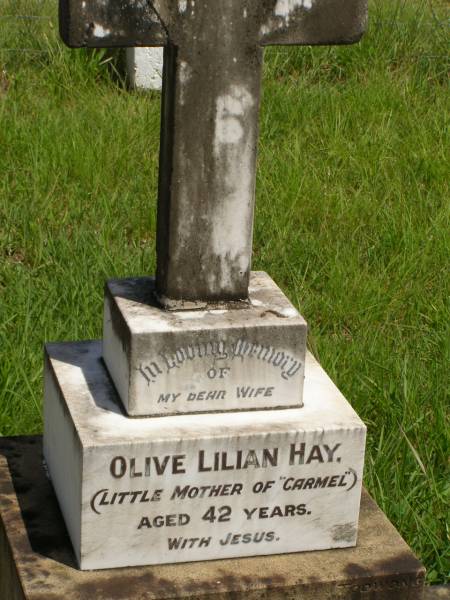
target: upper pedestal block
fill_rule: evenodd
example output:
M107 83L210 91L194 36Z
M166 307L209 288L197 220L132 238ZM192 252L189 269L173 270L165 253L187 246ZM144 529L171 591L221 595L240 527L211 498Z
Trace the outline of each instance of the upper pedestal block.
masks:
M127 413L131 416L152 416L188 413L272 409L302 407L302 402L307 326L305 321L266 273L252 273L249 290L249 302L201 310L164 311L157 303L154 295L155 285L152 277L109 281L106 286L104 320L103 357Z

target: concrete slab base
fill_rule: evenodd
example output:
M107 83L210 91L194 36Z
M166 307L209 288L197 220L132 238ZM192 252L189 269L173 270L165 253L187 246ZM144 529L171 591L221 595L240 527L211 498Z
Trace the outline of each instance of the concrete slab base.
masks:
M42 462L42 440L40 435L14 438L0 438L0 599L5 600L111 600L148 600L186 598L249 600L263 599L340 600L414 600L423 598L424 569L397 532L365 491L362 498L358 544L356 548L249 558L232 559L193 563L95 571L79 571L57 502Z

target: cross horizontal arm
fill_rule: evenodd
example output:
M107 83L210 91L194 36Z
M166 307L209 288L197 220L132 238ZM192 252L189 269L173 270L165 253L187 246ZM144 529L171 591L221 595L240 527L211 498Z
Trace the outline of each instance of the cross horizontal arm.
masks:
M113 47L160 46L168 43L168 32L159 17L163 16L174 37L185 19L195 7L195 0L60 0L60 31L64 42L71 47ZM367 0L242 0L243 13L259 23L259 36L255 42L263 45L309 45L354 43L358 41L364 32L367 19Z
M260 29L260 45L327 45L356 43L362 36L367 26L367 0L275 0L273 8L266 14L266 18Z
M137 0L60 0L59 20L60 24L60 33L63 40L69 47L108 47L163 46L167 41L167 34L156 13L151 3L147 1Z

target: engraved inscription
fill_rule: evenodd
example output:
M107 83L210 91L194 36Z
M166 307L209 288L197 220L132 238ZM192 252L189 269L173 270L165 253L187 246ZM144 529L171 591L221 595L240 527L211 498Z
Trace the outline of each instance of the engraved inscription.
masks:
M137 369L148 385L155 383L160 376L175 371L188 362L210 358L214 361L205 374L210 379L224 379L230 374L233 362L248 359L260 361L277 370L283 380L289 380L299 372L302 366L302 362L286 352L272 346L249 341L240 337L236 342L218 341L211 341L189 344L178 348L172 352L161 352L149 362L141 363ZM227 364L218 366L216 361L227 361Z
M324 442L293 441L256 448L242 446L238 447L200 445L189 451L183 451L181 447L174 453L126 456L120 455L112 456L105 466L105 474L109 479L108 483L92 493L90 503L93 518L98 519L125 513L127 522L135 534L153 541L159 539L171 554L205 548L217 549L228 547L270 543L275 551L287 541L286 534L301 523L319 522L326 510L346 503L346 494L355 488L359 478L354 467L340 468L342 457L349 454L346 444L335 440ZM331 535L349 543L353 541L356 530L355 522L348 519L344 522L335 522L330 529Z

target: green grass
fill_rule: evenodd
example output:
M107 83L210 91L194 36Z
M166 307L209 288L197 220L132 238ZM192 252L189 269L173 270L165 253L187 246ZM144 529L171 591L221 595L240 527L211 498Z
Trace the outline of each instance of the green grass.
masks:
M450 498L448 401L450 344L449 329L449 167L448 10L444 2L381 0L372 3L370 29L360 46L333 48L272 48L267 51L262 109L253 268L267 270L304 314L310 325L309 346L368 425L365 484L427 567L429 582L448 581L450 554L448 512ZM28 52L0 51L0 280L0 435L35 433L42 431L42 346L45 341L101 337L103 283L108 277L153 273L155 265L155 214L159 126L159 96L155 93L130 93L111 72L111 63L102 52L70 51L57 42L53 2L3 0L0 9L0 47L28 47ZM24 20L1 19L10 14L49 14L52 19Z

